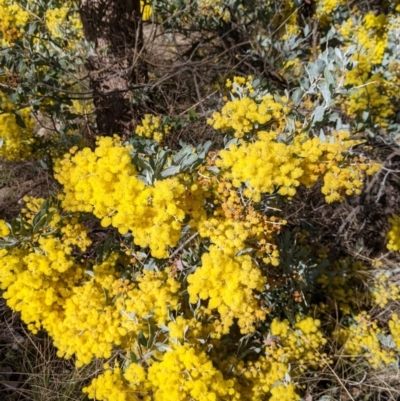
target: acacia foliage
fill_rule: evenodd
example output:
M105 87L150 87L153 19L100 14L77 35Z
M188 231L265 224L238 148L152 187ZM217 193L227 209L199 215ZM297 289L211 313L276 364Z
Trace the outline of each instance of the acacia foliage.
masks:
M390 282L390 271L376 263L369 267L357 259L333 254L316 227L300 227L284 213L302 189L317 188L328 204L359 196L368 177L378 172L381 166L369 156L364 144L377 135L393 145L397 140L399 69L397 39L399 30L398 3L387 0L377 12L341 1L320 0L307 9L310 2L239 2L235 1L153 2L151 12L146 8L146 19L168 31L204 33L213 44L217 36L225 46L230 46L239 64L230 79L214 82L222 96L199 106L192 105L188 116L146 114L130 137L99 136L93 145L82 133L82 125L96 131L89 81L84 81L85 61L96 49L84 40L77 3L15 2L0 1L0 10L10 17L0 25L2 45L1 155L14 161L33 157L52 170L61 190L49 199L25 197L25 208L11 221L0 220L1 251L0 284L8 305L19 313L32 332L44 329L54 341L60 357L75 358L78 368L97 358L105 359L104 370L84 390L90 398L102 400L299 400L303 394L301 383L305 376L339 359L328 343L336 343L348 357L357 358L375 370L397 363L400 346L399 319L395 312L379 325L369 313L370 309L382 310L400 297L398 288ZM178 150L164 146L164 140L194 120L215 130L223 139L222 150L208 142L191 145L181 143ZM152 95L142 88L132 88L132 105ZM397 218L393 216L389 247L397 251ZM53 123L53 129L40 136L33 120ZM372 286L366 291L359 272L372 272ZM261 75L241 74L242 63ZM265 66L274 66L276 75L265 77ZM335 313L340 313L340 327L330 324ZM209 48L204 58L216 56Z

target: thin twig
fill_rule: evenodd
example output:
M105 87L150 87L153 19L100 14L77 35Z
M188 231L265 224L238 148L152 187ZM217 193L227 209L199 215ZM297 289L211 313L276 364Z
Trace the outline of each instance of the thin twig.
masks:
M190 242L200 234L197 232L196 232L185 241L170 255L169 259L171 259L175 256Z
M196 75L196 72L193 72L193 76L195 87L199 102L198 102L202 111L203 115L205 114L205 111L199 88Z
M376 198L375 203L378 203L380 198L382 195L383 191L385 187L385 185L387 178L391 172L392 171L388 170L385 175L383 180L382 181L380 185L379 191Z

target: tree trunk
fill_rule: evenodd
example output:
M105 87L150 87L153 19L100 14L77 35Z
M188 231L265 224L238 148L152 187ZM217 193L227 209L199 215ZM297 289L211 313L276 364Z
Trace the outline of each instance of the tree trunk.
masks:
M145 82L147 77L146 70L140 62L140 55L143 43L140 9L140 0L80 0L80 10L85 38L89 41L94 43L96 55L89 58L87 65L90 81L90 85L93 91L98 131L98 135L109 135L118 134L125 138L131 135L136 125L140 113L137 105L134 105L130 99L130 86Z

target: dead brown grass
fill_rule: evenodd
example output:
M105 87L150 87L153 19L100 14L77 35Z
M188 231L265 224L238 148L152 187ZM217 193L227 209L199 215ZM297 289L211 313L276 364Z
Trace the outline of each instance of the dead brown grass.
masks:
M46 197L56 190L57 185L54 179L47 170L43 169L36 161L12 162L0 160L0 218L5 218L9 219L14 217L22 207L22 200L24 196Z

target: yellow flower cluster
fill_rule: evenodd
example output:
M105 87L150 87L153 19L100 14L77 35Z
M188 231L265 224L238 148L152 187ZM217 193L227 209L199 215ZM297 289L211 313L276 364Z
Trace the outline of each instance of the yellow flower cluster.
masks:
M44 258L35 253L27 254L15 249L12 254L2 253L1 288L7 288L6 297L16 310L21 310L24 321L39 321L52 337L59 350L58 354L68 357L76 354L78 366L88 363L94 356L109 358L114 344L129 350L140 329L145 331L147 315L152 314L157 324L165 324L168 319L168 311L178 310L180 284L172 278L168 269L163 272L145 271L135 277L136 284L119 280L115 255L93 269L93 277L84 283L82 269L70 280L65 280L66 274L72 274L76 269L67 255L68 249L52 237L39 239ZM221 371L215 368L204 352L187 343L180 345L173 342L198 338L204 335L204 325L195 319L187 320L179 316L175 321L168 324L172 350L160 355L157 361L151 363L147 373L141 365L131 364L123 371L118 367L112 370L108 369L84 389L89 397L107 401L156 400L178 399L211 400L230 400L234 399L261 400L269 393L271 399L299 400L293 384L275 384L284 379L290 364L297 364L300 370L307 364L318 364L318 359L311 350L320 349L325 340L319 330L320 322L309 317L297 320L294 329L285 321L274 320L271 325L271 341L265 341L267 356L254 361L240 362L237 369L238 374L252 387L240 385L235 378L225 379ZM214 307L220 312L222 322L230 326L233 322L228 316L231 312L244 333L254 331L254 321L265 319L265 313L258 305L252 292L263 288L264 280L248 256L230 258L212 246L209 254L203 255L202 266L189 276L189 295L205 299L210 299L206 311ZM35 283L28 295L24 288L31 285L34 273L48 276L54 291L42 280Z
M57 328L50 332L58 349L58 355L68 358L75 354L77 366L81 366L90 362L94 357L101 358L109 358L114 345L127 349L131 348L139 331L148 332L147 318L152 315L156 323L163 324L168 320L168 312L178 308L180 284L171 277L168 268L165 272L145 271L136 277L137 285L127 284L118 279L118 272L115 266L117 257L112 256L101 264L93 267L93 278L84 284L73 288L73 294L64 301L64 318L58 322Z
M207 219L205 218L199 221L196 226L201 237L208 238L223 251L226 255L233 256L239 251L246 248L246 242L250 240L257 240L258 248L257 255L263 258L264 263L270 263L274 266L278 265L279 252L274 242L274 234L279 233L281 225L286 221L269 221L263 222L255 217L255 220L247 219L243 221L236 221L232 219L220 218L212 218Z
M348 164L340 165L335 164L338 161L342 161L346 146L348 146L344 144L338 146L340 150L335 153L334 146L330 150L330 154L327 155L328 162L327 171L323 176L324 185L322 187L321 191L325 196L325 200L329 203L343 200L343 194L349 195L360 195L363 184L363 174L371 175L375 173L381 168L380 164L368 161L363 157L353 157Z
M90 362L94 357L101 358L109 358L114 344L120 345L122 336L127 332L120 328L120 313L108 301L107 294L110 290L113 282L116 278L115 264L117 258L111 257L100 265L93 266L93 278L80 286L75 284L71 290L71 295L63 300L63 308L64 312L62 318L55 321L52 330L46 329L53 338L54 344L58 349L57 356L68 358L76 355L76 366L82 366Z
M94 105L92 100L79 100L76 99L72 100L72 105L70 109L72 113L80 114L83 115L87 115L85 116L92 114L94 111Z
M200 12L202 17L206 16L212 18L217 18L227 22L230 21L231 16L228 9L224 4L222 0L197 0Z
M0 238L2 238L7 237L10 233L11 232L9 227L4 220L0 219Z
M16 121L16 116L10 112L0 114L0 139L1 143L0 148L0 156L7 160L14 161L19 161L24 160L30 157L35 140L33 132L34 125L34 121L31 115L31 108L25 108L18 111L25 127L19 126ZM11 105L4 95L0 94L1 108L10 109Z
M266 399L273 401L283 400L296 401L301 398L296 392L296 385L285 382L290 370L298 373L303 372L308 364L317 367L324 365L326 356L321 350L326 343L326 340L320 329L320 321L311 317L302 318L297 315L294 327L286 320L273 319L268 337L264 339L265 354L254 361L245 361L241 360L235 363L235 372L243 386L241 390L244 401L262 401Z
M296 77L297 79L301 74L303 70L303 65L301 59L298 57L294 58L285 62L280 71L283 77L290 78Z
M153 139L158 142L162 142L164 136L170 132L170 125L162 123L162 118L158 116L150 115L152 114L145 114L144 117L139 125L137 125L135 132L137 135L151 139Z
M256 361L250 361L246 363L241 361L237 364L236 369L239 374L239 378L245 381L247 385L243 387L242 394L245 401L264 401L269 394L268 401L278 401L283 399L289 401L297 401L301 398L295 391L295 387L293 384L285 385L279 383L283 383L288 372L289 368L288 364L283 362L273 360L268 357L261 357Z
M287 0L278 4L271 0L266 0L258 4L254 3L257 8L263 9L268 12L270 16L269 21L269 28L265 31L261 24L259 25L259 21L255 24L253 29L257 32L257 34L261 33L262 37L268 37L268 29L274 32L274 37L275 39L283 42L287 40L292 36L298 35L301 31L301 26L299 25L296 11L298 6L295 0ZM242 6L241 13L242 21L250 22L253 14L253 5L242 1L238 7ZM264 51L264 45L262 45Z
M269 400L270 401L298 401L302 398L296 393L294 384L293 383L289 383L288 385L279 384L279 385L273 387L270 392L271 392L271 396Z
M117 266L117 257L113 255L99 265L93 265L92 278L84 280L83 267L76 264L71 255L72 251L70 245L79 245L82 250L86 249L86 244L76 244L69 235L64 241L48 236L43 236L38 239L38 245L31 249L6 251L1 251L0 276L1 289L5 290L4 296L9 306L15 310L21 312L21 317L31 331L36 332L43 327L53 339L58 349L58 355L68 358L75 354L77 366L81 366L90 362L94 358L109 358L114 345L130 347L131 340L137 336L140 330L148 331L148 323L143 320L151 314L157 324L167 323L169 311L178 309L180 285L170 274L169 268L162 272L148 271L135 275L136 287L132 284L125 285L121 282Z
M278 130L285 124L284 118L291 110L288 103L288 99L283 96L277 101L272 94L268 94L264 95L259 99L249 96L254 90L251 85L252 76L247 80L242 77L234 77L234 84L241 85L239 97L229 101L222 107L221 112L214 112L211 118L207 122L215 129L224 132L228 132L232 131L235 137L240 138L260 127L264 126L268 123L274 124L274 128ZM229 79L226 85L231 89L232 83ZM238 93L234 86L230 93Z
M292 36L298 35L302 31L298 23L298 18L295 11L297 6L293 0L289 0L284 2L284 6L282 10L278 15L274 15L277 17L275 22L280 32L280 41L286 41Z
M388 323L391 335L392 335L394 343L395 343L398 350L400 350L400 321L399 316L395 313L393 313L391 318Z
M71 217L65 214L61 215L57 205L50 206L48 212L52 217L47 225L43 225L40 230L40 231L33 235L32 240L37 240L42 236L52 234L59 230L61 234L61 241L66 248L71 248L75 246L84 252L92 243L92 242L88 235L88 229L81 223L79 221L77 217ZM25 205L21 210L21 214L28 223L33 224L34 218L40 211L46 199L26 196L23 198Z
M301 371L307 365L316 366L319 361L314 351L321 348L325 341L319 329L320 322L310 317L299 318L292 330L287 321L274 320L271 325L270 340L265 340L266 355L250 361L238 363L234 374L225 377L224 370L219 370L201 349L192 345L200 338L205 338L209 333L218 339L219 324L208 325L196 319L189 319L179 316L169 324L169 312L178 310L180 302L180 284L171 276L169 268L162 272L145 271L135 276L135 283L120 279L116 256L112 256L101 264L93 266L93 274L89 280L84 279L83 269L72 262L69 248L54 238L41 238L35 251L28 252L16 249L9 253L1 251L0 280L10 306L22 312L22 316L33 332L43 326L52 337L60 355L68 358L75 354L78 367L86 364L94 357L110 358L113 346L119 346L128 351L133 349L139 331L146 332L148 317L152 315L157 325L168 324L170 351L158 353L156 361L150 361L146 369L140 365L131 363L124 371L117 366L113 370L108 367L84 390L90 398L107 401L154 400L169 400L171 396L179 400L264 400L267 395L271 401L283 400L294 401L299 399L294 383L283 383L289 370L289 364ZM264 320L266 311L260 308L253 292L262 290L265 281L249 256L230 258L212 245L209 254L203 255L201 267L188 277L188 291L193 303L199 298L209 301L204 316L215 317L214 307L220 313L222 327L220 334L226 333L236 318L243 333L252 332L257 321Z
M390 279L392 274L388 273L379 272L376 276L373 281L371 293L375 304L379 306L380 308L384 308L390 301L400 300L400 289L398 285L391 280Z
M247 255L235 257L229 255L212 244L209 251L202 256L202 266L187 278L189 284L188 288L189 300L192 304L196 304L200 300L208 300L207 313L214 316L216 310L220 316L222 333L227 335L236 318L242 334L252 333L257 322L265 319L266 311L259 304L254 295L254 291L262 291L266 282L259 269L252 261L251 257Z
M86 148L73 155L66 155L55 169L55 177L63 186L64 194L61 199L64 209L72 211L91 212L100 219L103 227L112 226L118 229L122 235L132 230L135 244L144 247L149 246L153 257L164 258L168 256L167 246L174 247L181 237L181 225L185 216L183 203L186 196L185 186L175 177L155 182L153 186L147 186L136 177L137 173L131 162L129 151L131 147L123 147L118 138L99 138L95 151Z
M395 362L396 358L395 354L393 350L383 348L380 343L378 338L378 334L383 334L382 328L381 330L375 321L371 321L370 317L366 312L362 312L355 317L353 325L347 328L340 328L336 334L338 337L339 343L343 345L345 353L355 359L357 357L363 355L369 363L373 369L377 369L385 365Z
M246 78L242 76L234 76L233 78L233 82L231 79L227 79L225 84L226 88L230 89L231 93L235 94L239 92L236 88L239 88L240 93L246 94L250 94L254 93L254 88L252 84L253 78L254 77L250 75Z
M279 253L275 242L275 237L280 231L282 226L286 224L286 221L275 216L267 215L257 210L253 202L249 199L245 199L237 188L235 188L229 180L210 175L205 166L201 166L198 180L206 190L206 195L212 197L211 201L214 209L213 215L208 218L206 214L194 216L192 224L203 238L207 237L227 254L234 255L245 248L250 241L253 248L256 252L256 256L262 259L266 263L270 263L275 266L279 264ZM215 165L214 161L209 161L211 166Z
M32 239L37 240L42 236L46 235L51 235L55 232L61 227L61 231L64 224L68 224L69 218L65 215L61 216L61 212L58 204L54 204L48 208L48 212L51 217L47 225L42 226L39 232L34 235ZM23 200L25 204L20 213L24 220L33 225L35 217L40 213L46 201L44 198L39 198L31 196L25 196Z
M79 13L75 6L74 2L67 1L62 8L49 8L46 10L45 17L46 26L53 38L62 39L68 36L68 43L65 49L69 50L76 51L78 41L83 38L83 29Z
M361 53L367 58L369 63L375 64L379 64L382 62L387 43L387 28L388 22L387 17L383 14L375 15L372 11L364 15L362 23L357 23L356 18L349 18L343 25L339 31L348 43L355 43L359 48Z
M45 200L44 198L39 198L27 196L26 196L22 199L25 203L24 207L21 210L21 214L27 221L28 222L32 224L33 220L35 216L40 210ZM53 208L49 211L54 212L57 210ZM55 222L57 224L59 220Z
M301 184L298 179L302 176L303 171L300 167L301 159L296 157L293 147L293 145L287 145L276 141L277 134L273 132L259 132L258 135L259 140L253 143L239 145L239 146L232 145L228 150L222 150L216 163L216 166L226 171L225 176L237 189L247 182L247 187L244 191L244 195L258 203L261 198L261 194L266 193L272 194L278 186L278 192L282 195L294 196L296 192L294 188Z
M363 171L370 175L375 172L381 167L374 163L367 163L365 159L353 159L353 164L346 161L345 156L349 148L354 145L354 141L348 141L350 135L346 132L337 132L332 135L333 141L322 142L319 138L310 139L307 135L298 135L292 143L286 144L277 140L277 134L273 132L259 132L257 142L233 145L227 150L222 150L216 163L224 172L224 177L232 182L233 186L238 188L245 184L244 195L256 202L260 201L262 194L272 194L276 191L280 195L292 197L296 194L296 187L303 184L309 187L315 184L319 176L323 176L324 182L322 190L327 202L339 201L343 199L342 193L351 194L359 194L363 178Z
M178 316L175 320L168 323L169 335L169 341L173 343L183 343L185 340L192 344L194 344L198 338L206 338L209 333L205 330L207 325L200 321L194 318L190 319L186 319L182 316ZM214 338L219 336L215 333L214 333L210 333Z
M83 389L83 392L88 394L89 398L97 400L112 401L151 401L151 396L145 395L145 391L141 386L146 377L146 372L139 364L130 364L123 373L122 369L118 366L115 366L113 370L109 368L103 373L96 378L92 380L91 384Z
M346 73L345 80L345 85L353 86L354 88L349 97L343 104L344 110L352 117L360 116L364 112L368 110L373 122L378 123L383 127L387 127L387 119L393 116L395 111L391 100L392 94L389 88L392 83L385 79L381 72L373 72L373 67L382 63L387 46L388 40L388 29L394 29L395 24L391 25L387 17L383 14L376 15L372 12L368 12L363 18L362 22L350 17L340 28L340 32L348 45L356 44L358 50L351 60L357 65Z
M29 20L29 13L25 10L16 2L8 0L0 0L0 13L1 17L0 22L0 46L8 46L17 39L21 37L23 33L23 28Z
M366 267L359 261L355 261L348 258L340 258L330 265L330 273L325 273L319 276L317 282L321 285L323 293L328 294L330 299L334 299L339 310L345 314L350 314L354 307L360 303L370 303L371 300L368 293L360 289L356 283L359 283L357 273L366 270ZM327 304L319 305L322 311L330 306Z
M118 286L116 286L119 282L114 283L114 295L118 296L115 302L115 310L121 312L120 323L123 330L134 336L138 334L141 329L144 333L148 331L147 323L143 319L147 316L152 315L154 322L161 325L166 323L169 319L169 311L179 310L180 294L180 283L171 276L169 268L161 272L143 270L143 274L136 276L137 287L130 285L122 293Z
M332 13L339 7L343 5L346 5L346 0L318 0L317 3L318 4L317 9L317 14L319 18L323 17L327 17L330 18Z
M394 108L387 93L383 90L385 83L379 75L374 74L366 81L359 80L355 90L350 95L348 99L343 104L344 109L350 116L355 117L360 116L365 110L370 110L370 114L373 121L380 124L383 128L387 127L387 119L393 116L394 112ZM346 78L346 83L351 84L355 84L357 81L354 81L350 76L350 72ZM358 70L358 66L353 70L354 71Z
M113 203L114 187L118 181L126 177L132 177L137 173L130 161L129 148L124 148L117 139L109 138L101 138L97 144L98 146L94 152L90 149L86 148L78 152L73 156L77 149L72 147L70 155L66 154L64 158L55 169L55 177L64 187L65 194L63 198L64 207L72 211L92 212L99 217L107 216L110 211L110 207ZM144 184L141 185L137 192L143 189ZM124 192L121 186L119 195ZM124 189L126 192L127 188L125 185Z
M388 244L387 243L387 248L392 251L399 251L400 249L400 216L396 215L393 215L393 216L389 218L389 223L391 224L391 228L387 234Z
M40 246L31 251L15 249L11 251L2 251L0 267L0 287L5 290L4 295L8 305L15 310L21 312L21 317L31 331L36 332L43 326L51 335L63 316L63 306L65 301L71 294L71 290L74 286L83 276L83 269L74 263L70 255L72 249L65 247L58 239L42 237L39 242Z
M171 401L169 400L184 401L194 400L198 401L237 400L241 399L239 394L235 389L235 380L225 380L221 372L213 366L211 361L204 352L195 348L186 342L184 345L174 345L171 351L166 352L163 357L162 361L153 363L148 370L148 379L152 387L154 400L161 401Z
M77 218L73 218L61 228L62 238L64 245L70 247L74 246L78 247L82 252L86 251L89 246L90 246L92 242L88 236L88 232L87 228L82 225L82 224L78 222Z
M318 367L322 360L326 355L314 351L322 349L326 343L326 339L320 329L321 323L320 321L309 316L305 317L296 316L296 321L293 330L288 320L279 321L278 319L274 319L271 324L270 333L271 337L277 339L277 343L273 342L267 346L267 354L276 361L294 364L299 371L304 371L307 365Z
M140 2L141 10L142 20L145 21L151 20L151 18L153 14L152 6L148 0L141 0Z

